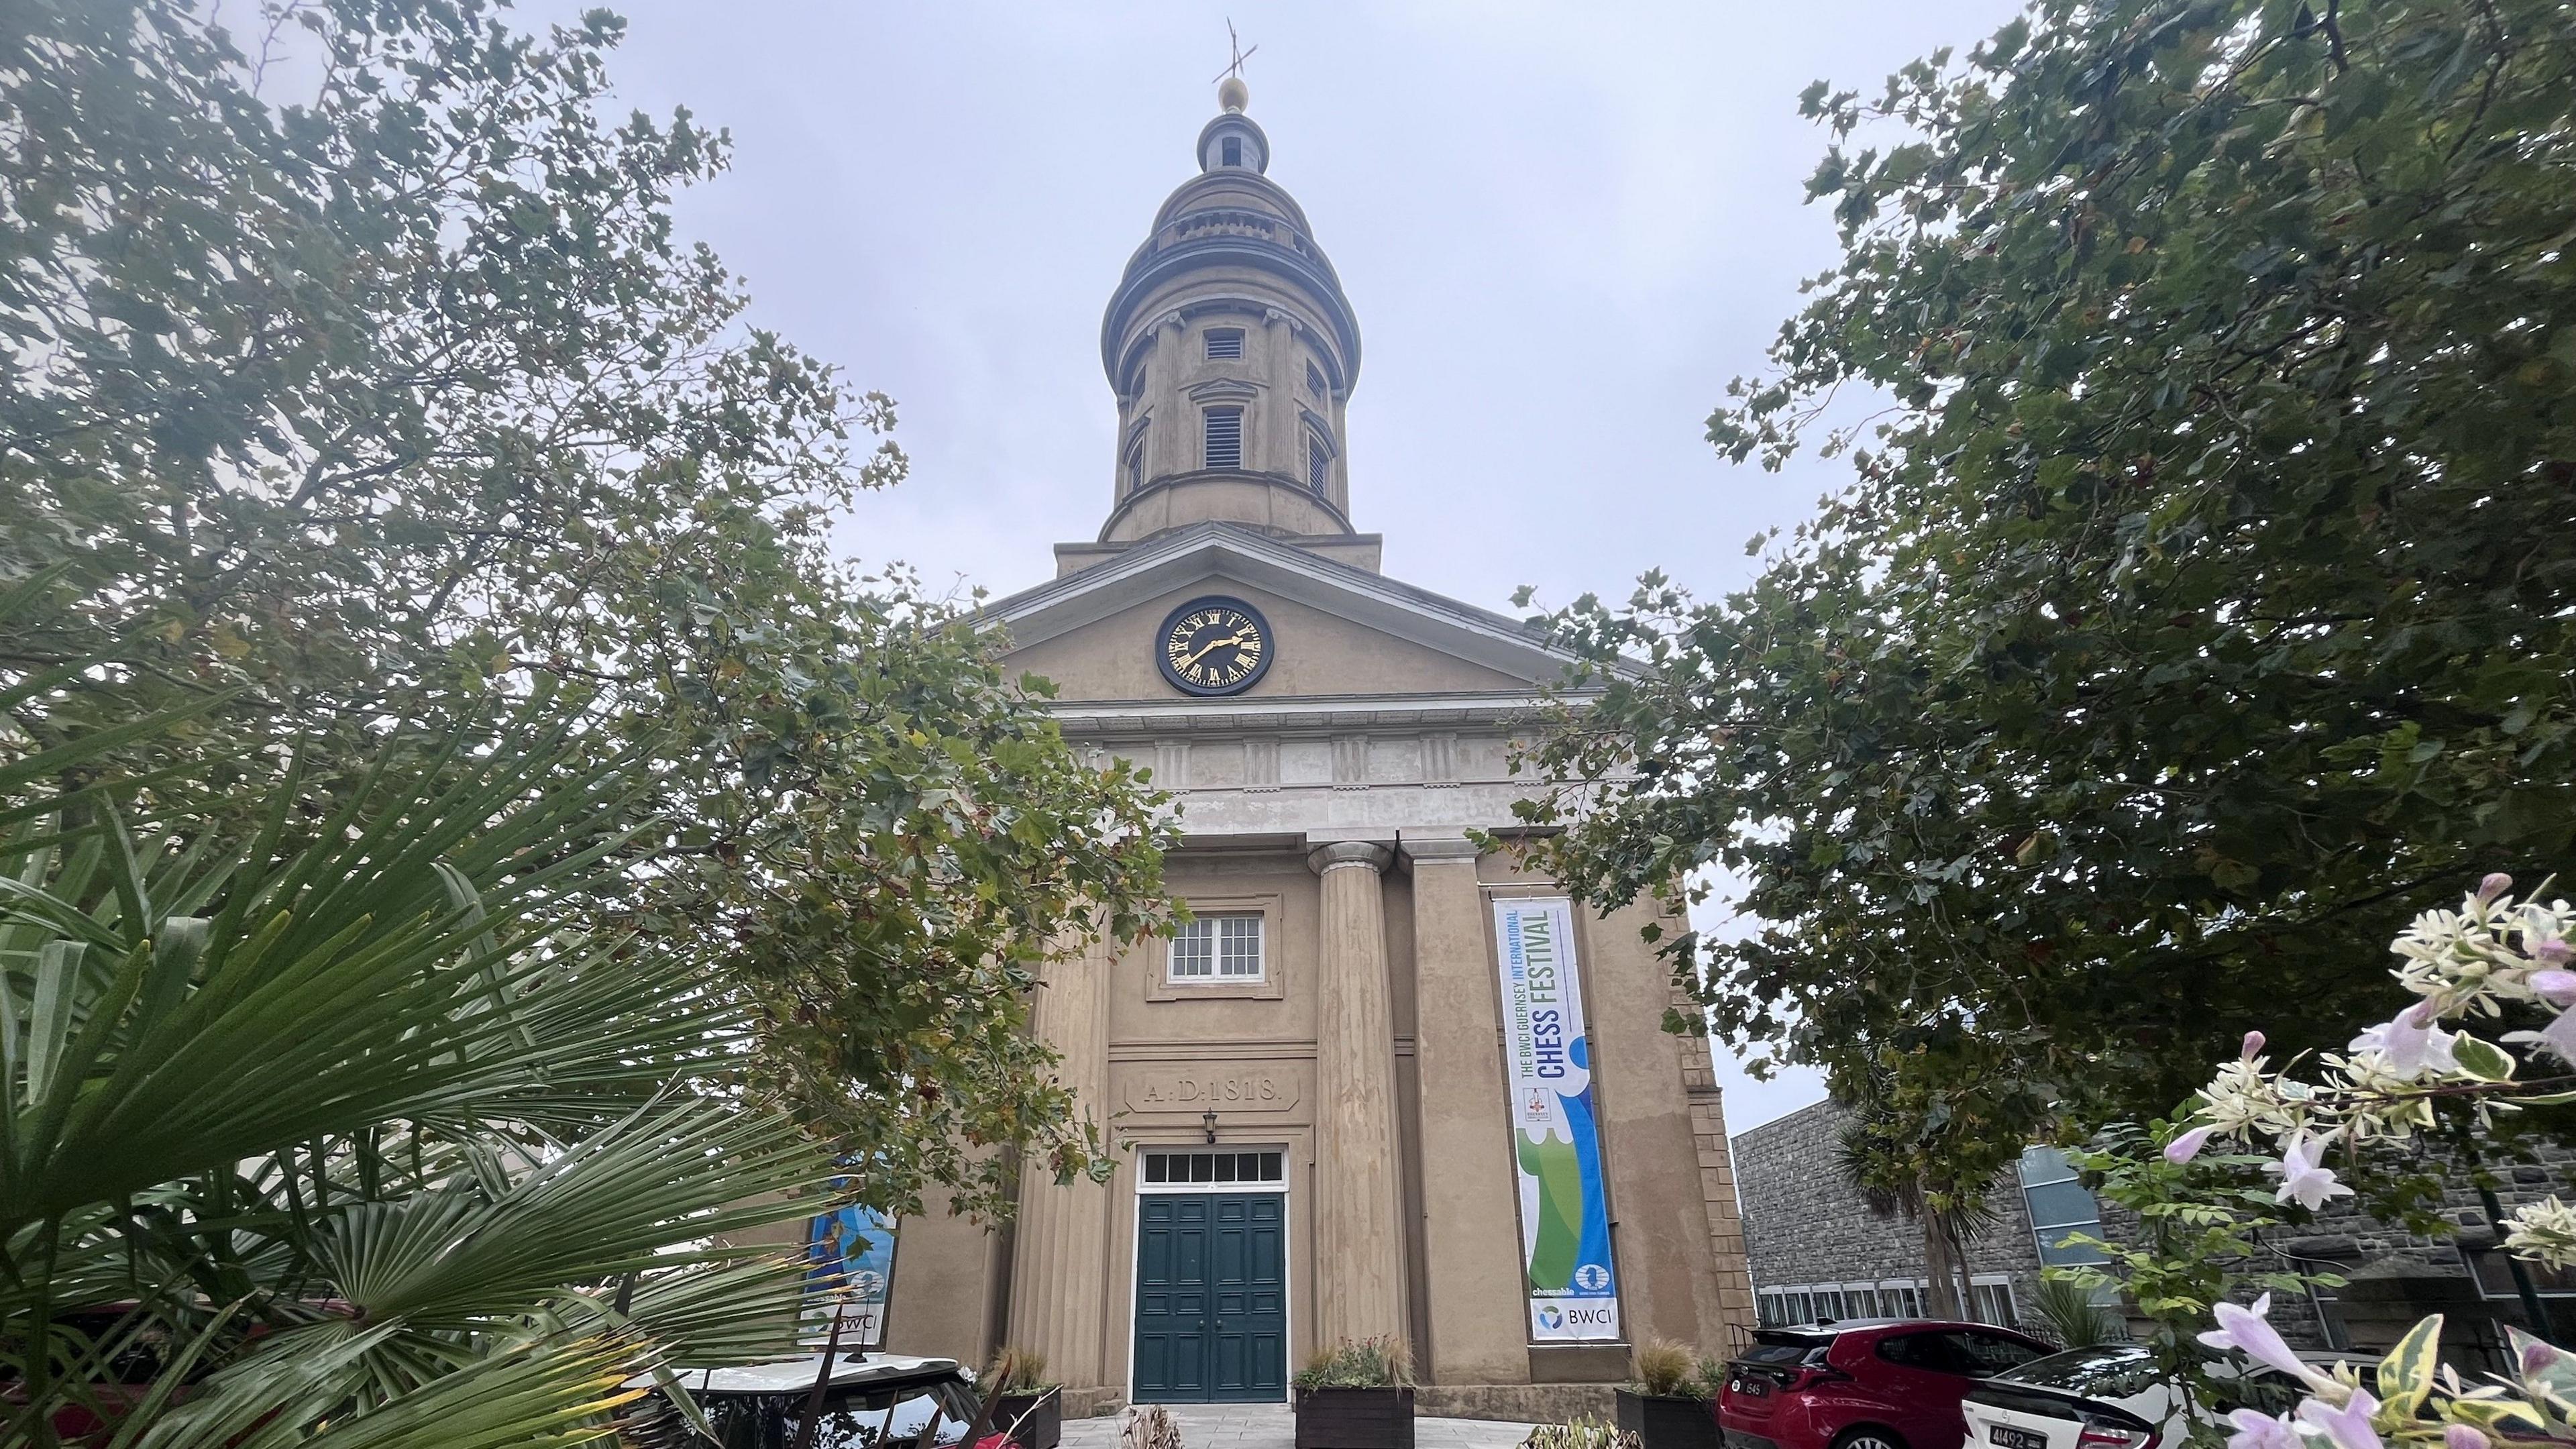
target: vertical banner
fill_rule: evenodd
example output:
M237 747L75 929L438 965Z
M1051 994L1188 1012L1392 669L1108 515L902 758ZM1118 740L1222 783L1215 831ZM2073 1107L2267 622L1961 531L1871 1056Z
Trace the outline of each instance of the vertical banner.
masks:
M828 1339L835 1310L841 1319L840 1342L844 1348L882 1347L895 1241L894 1223L877 1209L847 1206L811 1218L806 1246L809 1291L819 1296L832 1295L838 1309L811 1311L803 1335L819 1343Z
M1568 899L1505 899L1494 902L1507 1055L1507 1088L1517 1171L1532 1341L1615 1340L1620 1334L1617 1286L1611 1255L1600 1149L1590 1081L1593 1059L1581 999Z

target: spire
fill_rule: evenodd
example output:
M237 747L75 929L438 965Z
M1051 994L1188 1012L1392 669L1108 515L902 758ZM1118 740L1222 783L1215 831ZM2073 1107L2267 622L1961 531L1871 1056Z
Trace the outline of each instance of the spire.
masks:
M1216 81L1221 112L1202 127L1195 148L1200 170L1168 197L1110 300L1102 331L1102 358L1121 413L1112 510L1094 547L1109 550L1200 521L1229 520L1374 568L1376 540L1351 525L1344 410L1358 370L1360 350L1356 317L1299 204L1267 174L1272 149L1264 131L1244 113L1249 100L1239 64L1252 51L1236 46L1234 62Z

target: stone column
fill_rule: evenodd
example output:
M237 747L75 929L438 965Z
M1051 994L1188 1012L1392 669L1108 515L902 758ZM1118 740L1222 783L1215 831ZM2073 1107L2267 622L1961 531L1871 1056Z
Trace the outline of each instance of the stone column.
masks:
M1024 1163L1013 1262L1007 1343L1045 1353L1051 1373L1066 1386L1068 1402L1104 1385L1104 1326L1108 1296L1108 1188L1083 1178L1059 1186L1043 1162ZM1108 997L1115 947L1103 942L1051 968L1035 1009L1035 1029L1061 1057L1057 1077L1076 1097L1076 1109L1106 1127L1108 1116L1106 1072Z
M1315 1210L1317 1253L1315 1343L1383 1336L1405 1340L1405 1257L1402 1233L1390 997L1386 960L1381 873L1392 857L1383 845L1351 840L1323 845L1309 855L1322 880L1317 1066L1319 1155Z
M1179 390L1184 366L1180 348L1186 325L1177 309L1156 320L1141 392L1151 413L1144 470L1146 482L1198 467L1198 425L1194 412Z
M1306 478L1304 431L1298 420L1295 392L1298 367L1293 322L1285 312L1271 307L1264 315L1265 376L1268 390L1263 400L1263 435L1259 461L1247 463L1264 471L1284 473L1302 484Z
M1477 847L1465 838L1406 838L1403 848L1412 866L1416 988L1422 1009L1416 1029L1424 1183L1439 1185L1425 1194L1422 1229L1431 1293L1427 1339L1433 1362L1418 1369L1428 1383L1501 1384L1528 1381L1527 1320L1511 1124L1501 1053L1497 971L1488 942L1487 909L1477 881Z

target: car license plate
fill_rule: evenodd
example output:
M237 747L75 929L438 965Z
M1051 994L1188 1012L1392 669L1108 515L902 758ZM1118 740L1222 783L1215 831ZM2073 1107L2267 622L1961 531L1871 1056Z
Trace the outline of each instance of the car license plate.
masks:
M2003 1449L2048 1449L2048 1438L2045 1434L2010 1426L1997 1424L1989 1426L1989 1441Z

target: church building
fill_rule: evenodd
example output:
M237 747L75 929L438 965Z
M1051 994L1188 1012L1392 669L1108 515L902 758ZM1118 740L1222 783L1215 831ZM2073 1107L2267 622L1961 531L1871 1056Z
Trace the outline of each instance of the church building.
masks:
M1319 1347L1384 1336L1410 1348L1421 1413L1535 1419L1606 1408L1635 1342L1671 1338L1715 1355L1739 1344L1754 1318L1720 1099L1704 1042L1661 1030L1676 995L1641 931L1643 908L1599 919L1469 834L1513 830L1512 732L1568 661L1518 621L1387 578L1378 534L1360 531L1346 416L1363 356L1357 319L1302 207L1268 175L1272 147L1233 78L1196 143L1197 172L1167 199L1110 298L1100 345L1120 417L1105 519L1095 538L1057 545L1058 577L991 605L1015 666L1057 682L1056 712L1076 749L1141 761L1176 798L1186 842L1167 860L1168 885L1192 914L1175 939L1124 952L1105 946L1056 970L1041 992L1035 1026L1061 1055L1060 1078L1104 1129L1117 1163L1108 1183L1027 1181L1016 1221L999 1229L936 1213L902 1225L887 1314L889 1347L981 1363L1004 1344L1042 1352L1076 1416L1135 1402L1283 1400L1294 1371Z

